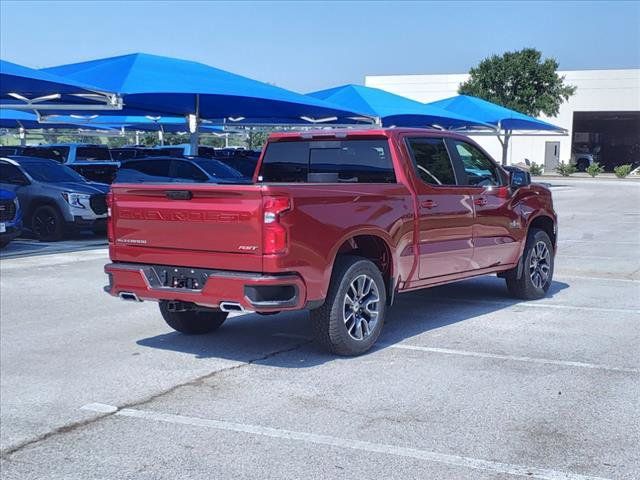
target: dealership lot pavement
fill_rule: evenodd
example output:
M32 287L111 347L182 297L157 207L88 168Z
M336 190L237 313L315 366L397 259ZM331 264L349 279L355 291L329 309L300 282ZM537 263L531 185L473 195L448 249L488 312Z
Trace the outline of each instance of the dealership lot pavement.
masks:
M321 352L310 340L306 312L268 316L248 315L231 318L218 333L199 337L181 336L165 326L154 303L129 304L103 294L105 249L1 259L0 347L2 479L139 478L149 479L306 478L543 478L548 479L637 478L640 465L640 186L637 181L551 180L560 220L560 241L555 280L548 298L535 302L517 302L508 297L502 280L490 276L398 297L376 350L358 358L334 358Z

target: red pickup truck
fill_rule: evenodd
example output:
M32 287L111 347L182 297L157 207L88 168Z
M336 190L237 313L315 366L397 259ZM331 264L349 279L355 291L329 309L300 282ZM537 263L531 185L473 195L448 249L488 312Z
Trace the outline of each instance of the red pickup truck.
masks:
M378 337L395 294L487 274L499 274L514 297L529 299L544 297L552 280L557 233L557 219L549 189L531 182L527 172L500 168L476 143L462 135L434 130L396 128L388 129L280 133L271 135L260 158L251 182L187 183L168 178L166 182L114 183L110 194L109 247L112 262L104 267L110 281L104 290L127 301L158 300L162 316L173 329L192 335L216 330L231 312L273 313L288 310L309 309L315 335L321 344L335 354L354 355L367 351Z

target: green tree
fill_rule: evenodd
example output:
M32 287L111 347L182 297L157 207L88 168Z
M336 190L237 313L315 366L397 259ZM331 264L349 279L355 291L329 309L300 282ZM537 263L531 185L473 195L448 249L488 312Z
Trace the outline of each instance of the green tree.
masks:
M519 51L505 53L501 55L494 55L481 61L478 66L470 70L470 78L459 87L458 93L474 96L520 112L535 117L542 113L548 116L556 116L562 103L575 93L577 87L564 84L565 77L557 74L558 62L552 58L542 59L542 52L532 48L526 48ZM506 165L508 146L512 131L505 130L497 136L502 146L502 164Z

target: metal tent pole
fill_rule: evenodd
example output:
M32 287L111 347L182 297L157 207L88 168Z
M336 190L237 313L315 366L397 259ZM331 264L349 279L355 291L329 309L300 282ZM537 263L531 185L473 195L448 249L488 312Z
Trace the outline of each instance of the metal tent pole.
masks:
M190 145L190 155L198 155L199 134L198 129L199 129L200 117L199 109L200 99L199 94L196 94L195 99L195 113L189 116Z

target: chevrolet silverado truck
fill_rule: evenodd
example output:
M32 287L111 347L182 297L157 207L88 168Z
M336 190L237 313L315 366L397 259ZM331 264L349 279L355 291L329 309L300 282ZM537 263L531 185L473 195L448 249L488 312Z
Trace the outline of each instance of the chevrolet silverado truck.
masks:
M104 267L110 281L104 290L127 301L158 301L161 314L171 328L187 334L204 334L220 327L230 312L274 313L289 310L309 309L315 337L320 344L337 355L357 355L366 352L377 340L396 294L493 273L505 279L508 290L517 298L534 299L544 297L552 281L557 234L557 220L549 188L531 183L528 173L516 169L506 172L471 139L458 134L434 130L396 128L271 134L261 155L252 181L218 183L176 183L171 180L148 183L113 183L109 198L108 234L111 263Z

